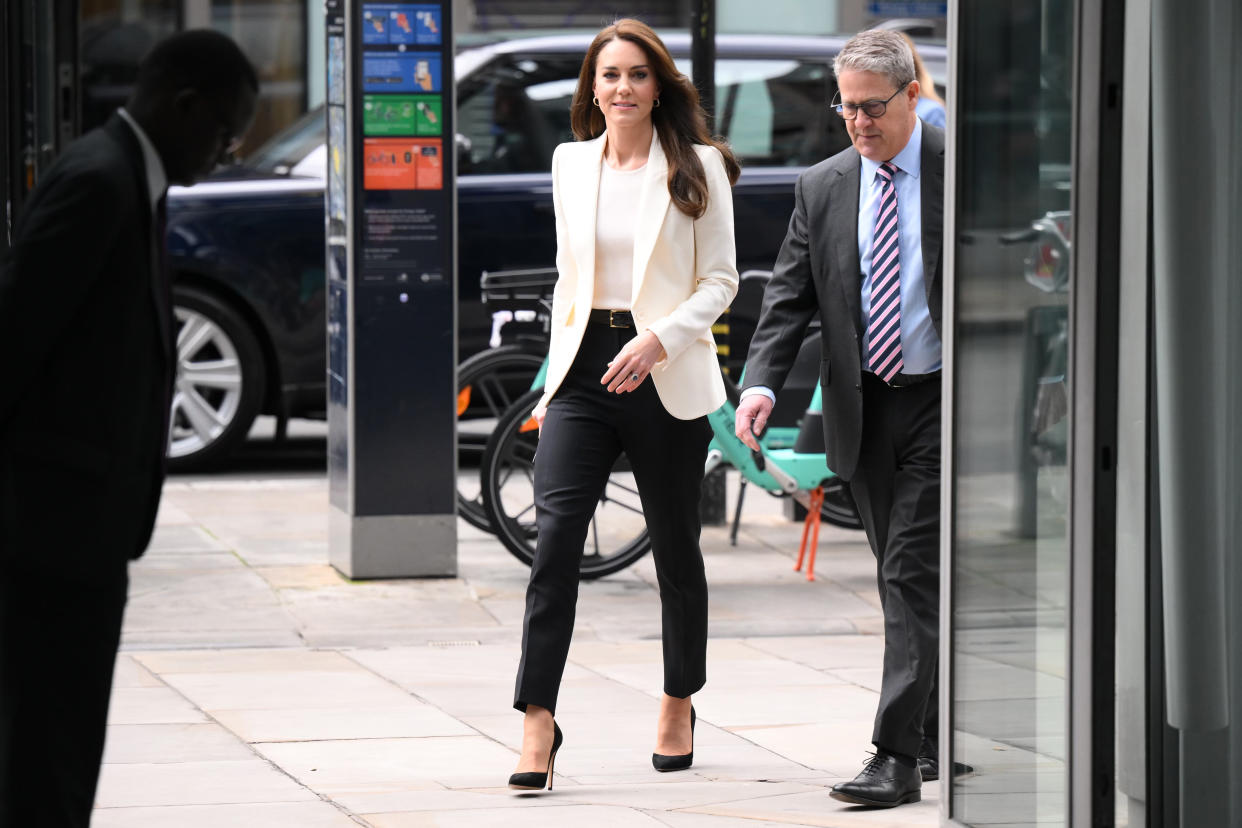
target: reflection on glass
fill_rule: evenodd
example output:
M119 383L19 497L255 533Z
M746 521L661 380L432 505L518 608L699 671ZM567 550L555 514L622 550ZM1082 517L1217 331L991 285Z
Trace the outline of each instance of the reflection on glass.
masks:
M1051 825L1067 823L1068 514L1068 355L1070 132L1071 3L1061 0L1017 6L965 0L960 7L956 247L953 472L954 493L951 624L953 759L974 770L952 781L951 815L965 825Z
M306 105L306 0L195 0L185 5L210 23L211 27L232 37L255 66L260 82L260 97L255 121L239 154L245 156L248 150L258 146L304 112ZM79 13L82 92L82 132L98 126L129 97L136 79L138 64L155 42L179 30L183 0L82 0Z
M233 38L251 60L259 76L260 96L255 119L240 154L244 156L301 115L306 110L306 23L307 5L304 0L211 0L211 26Z
M82 92L82 117L81 128L83 133L103 124L115 109L125 103L136 81L138 64L155 42L175 32L178 19L179 0L82 0L79 9L79 43Z

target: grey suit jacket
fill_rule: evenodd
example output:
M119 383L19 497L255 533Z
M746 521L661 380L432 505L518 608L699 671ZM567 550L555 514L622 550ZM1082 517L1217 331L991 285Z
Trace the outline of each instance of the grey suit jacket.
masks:
M761 315L750 347L746 369L746 385L780 389L794 361L806 329L814 314L818 311L823 329L821 376L827 466L848 481L856 471L863 417L861 354L861 288L863 278L857 244L861 157L852 147L804 171L795 187L795 208L765 295ZM922 253L929 311L937 332L941 336L944 160L944 131L924 122L922 130L921 175Z

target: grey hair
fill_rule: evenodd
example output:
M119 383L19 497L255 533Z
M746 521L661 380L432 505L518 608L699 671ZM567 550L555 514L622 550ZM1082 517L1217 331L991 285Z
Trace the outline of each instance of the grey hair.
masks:
M908 43L900 33L890 30L872 29L858 33L848 40L834 60L834 71L837 77L847 71L869 71L886 76L898 89L916 79L913 56Z

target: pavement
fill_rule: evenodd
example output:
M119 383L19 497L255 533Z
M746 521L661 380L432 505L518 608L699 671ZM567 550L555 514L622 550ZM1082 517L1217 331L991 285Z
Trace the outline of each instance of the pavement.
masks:
M576 628L557 713L565 735L552 792L518 794L505 787L518 755L522 718L511 707L528 570L491 537L459 521L458 578L349 582L327 564L327 480L318 470L170 479L151 549L131 570L131 585L93 826L97 828L503 826L725 828L789 825L889 828L939 825L939 784L925 784L922 802L890 810L852 808L827 797L830 786L857 773L866 757L880 679L882 621L875 586L873 560L862 533L823 526L814 583L792 569L802 525L787 520L777 499L750 491L736 548L724 527L705 528L703 544L711 593L708 684L694 699L698 717L693 769L661 775L650 767L661 678L658 592L650 556L624 572L581 585Z

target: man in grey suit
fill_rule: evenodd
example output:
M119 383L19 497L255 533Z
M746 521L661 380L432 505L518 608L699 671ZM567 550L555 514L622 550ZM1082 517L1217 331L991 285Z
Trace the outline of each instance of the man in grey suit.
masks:
M885 622L884 677L872 737L876 750L856 779L833 787L833 799L882 808L920 800L921 782L938 776L936 679L938 662L941 358L941 270L944 137L942 130L919 121L914 110L920 94L910 49L899 33L873 30L858 34L845 45L834 63L840 89L834 108L844 118L853 146L804 172L796 186L794 212L769 285L747 361L747 384L737 411L736 435L754 448L811 319L818 312L823 327L821 376L827 465L848 482L877 561L877 579Z

